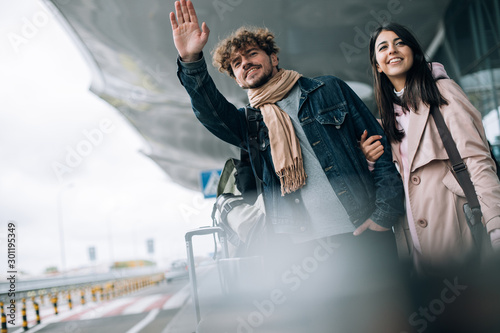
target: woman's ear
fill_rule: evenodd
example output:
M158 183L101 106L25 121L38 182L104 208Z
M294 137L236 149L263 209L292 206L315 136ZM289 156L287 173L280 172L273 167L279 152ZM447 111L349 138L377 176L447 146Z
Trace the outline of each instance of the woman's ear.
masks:
M378 64L377 62L376 67L378 72L380 73L384 72L383 71L379 65Z

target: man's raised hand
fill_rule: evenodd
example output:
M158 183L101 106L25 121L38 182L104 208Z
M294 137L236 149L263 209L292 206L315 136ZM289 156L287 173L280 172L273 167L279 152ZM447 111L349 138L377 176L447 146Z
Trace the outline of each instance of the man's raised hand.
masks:
M172 12L170 13L170 17L173 33L174 44L182 60L186 62L192 62L198 60L202 51L208 40L208 37L210 32L205 22L202 23L201 29L200 29L197 16L193 5L190 0L181 0L175 2L176 15Z

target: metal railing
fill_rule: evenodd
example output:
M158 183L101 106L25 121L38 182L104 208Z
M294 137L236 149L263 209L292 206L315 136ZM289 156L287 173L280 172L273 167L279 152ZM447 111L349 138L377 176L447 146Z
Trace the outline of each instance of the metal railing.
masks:
M2 317L1 325L2 333L7 330L7 324L17 316L17 309L21 307L22 321L24 330L28 330L28 321L26 317L26 310L28 306L33 306L36 314L36 325L41 323L42 319L39 312L40 304L51 303L55 315L59 315L59 305L63 302L68 305L68 312L73 309L73 300L77 298L82 306L89 302L98 302L133 293L141 289L158 284L166 279L163 272L153 271L149 268L133 269L127 269L98 274L90 274L82 276L67 276L45 279L10 281L0 283L0 309Z

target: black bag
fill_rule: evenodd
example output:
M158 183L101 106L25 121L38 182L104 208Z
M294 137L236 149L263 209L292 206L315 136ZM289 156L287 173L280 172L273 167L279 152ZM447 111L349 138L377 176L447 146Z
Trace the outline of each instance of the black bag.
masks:
M482 221L482 214L481 209L474 186L471 180L465 164L462 159L450 132L438 107L436 106L431 106L430 113L433 117L444 146L452 166L453 173L459 184L462 188L468 201L463 207L467 222L471 231L476 249L477 254L491 251L491 242Z
M260 159L258 141L258 123L261 116L258 110L251 108L247 106L245 110L249 132L249 151L240 150L240 159L231 158L227 160L220 177L217 190L217 198L213 208L212 215L213 226L219 226L226 232L227 238L231 245L230 256L241 257L259 254L259 250L266 241L265 208L261 191L260 170Z

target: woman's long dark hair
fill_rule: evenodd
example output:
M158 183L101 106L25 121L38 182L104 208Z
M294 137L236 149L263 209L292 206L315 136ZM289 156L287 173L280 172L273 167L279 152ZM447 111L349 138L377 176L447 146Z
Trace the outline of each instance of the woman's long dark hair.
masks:
M404 131L398 130L396 126L396 117L394 113L394 103L401 105L405 113L410 110L417 111L420 101L429 106L434 105L441 106L449 103L443 98L438 89L422 49L417 40L407 28L397 23L388 23L377 28L373 33L371 37L369 46L370 58L374 80L374 90L376 102L380 113L384 130L390 142L401 141L405 135ZM405 90L402 97L398 98L395 94L393 85L384 72L378 73L377 66L375 44L378 37L382 31L393 31L413 52L413 65L407 73L406 78Z

